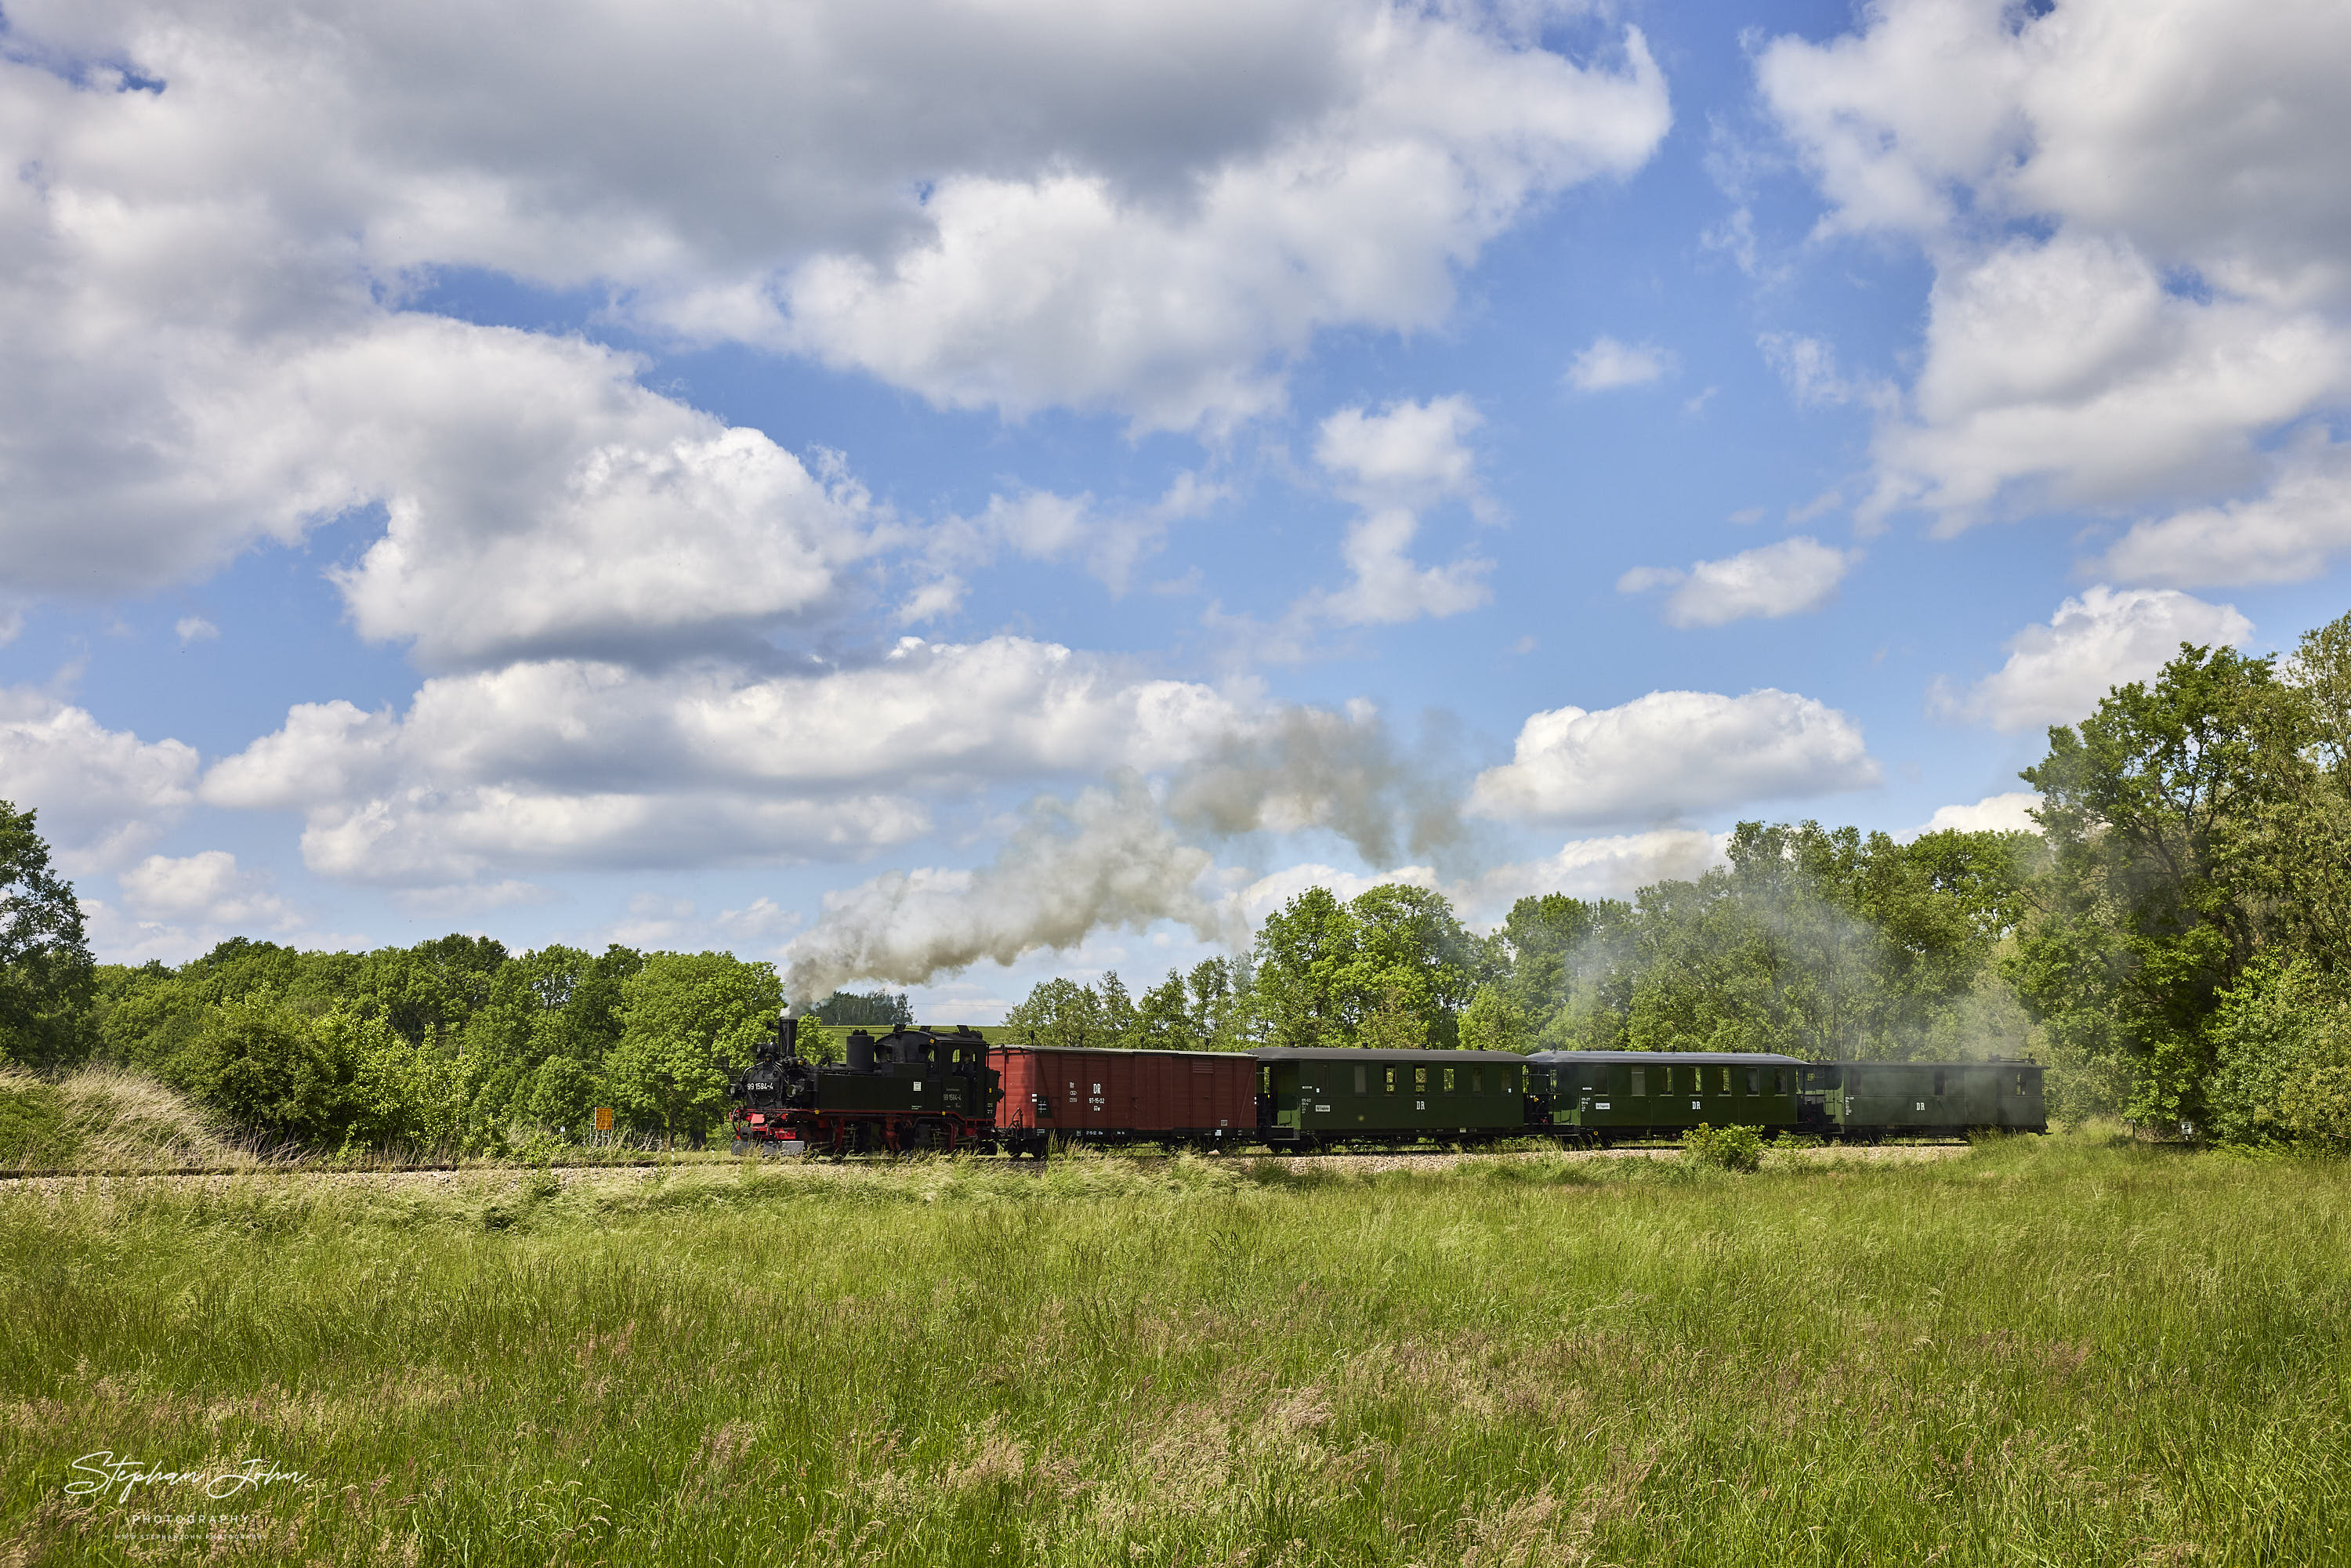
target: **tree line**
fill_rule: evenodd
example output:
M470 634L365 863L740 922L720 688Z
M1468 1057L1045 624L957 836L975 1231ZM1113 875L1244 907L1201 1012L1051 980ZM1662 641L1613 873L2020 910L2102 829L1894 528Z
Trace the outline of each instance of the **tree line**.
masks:
M2351 615L2311 632L2283 659L2187 645L2154 679L2115 688L2080 725L2051 728L2047 756L2022 775L2041 793L2040 832L1937 831L1907 841L1815 823L1739 823L1719 868L1643 888L1630 900L1522 897L1493 933L1472 933L1437 891L1390 883L1347 899L1311 887L1265 918L1247 953L1173 971L1136 997L1118 975L1044 981L1007 1015L1003 1033L1043 1044L1237 1051L1258 1046L1770 1051L1812 1059L2031 1057L2046 1062L2058 1114L2115 1113L2167 1136L2351 1148ZM236 938L179 967L94 965L70 886L51 870L32 814L0 802L0 1054L41 1071L96 1061L156 1073L259 1133L319 1145L485 1144L520 1127L577 1132L593 1104L611 1104L634 1132L701 1134L719 1114L728 1065L743 1061L784 1002L774 968L726 956L549 947L515 956L492 939L459 936L368 954L308 953ZM903 992L825 998L816 1017L883 1027L913 1019Z
M1168 976L1137 1000L1114 971L1091 986L1058 978L1038 986L1006 1022L1038 1042L1235 1051L1258 1046L1775 1051L1813 1060L2030 1058L2045 1062L2057 1115L2115 1114L2165 1136L2351 1149L2351 615L2307 633L2283 659L2188 644L2153 679L2115 688L2080 725L2050 728L2047 756L2022 774L2041 794L2040 831L1935 831L1909 841L1815 823L1739 823L1720 868L1642 888L1631 900L1522 897L1493 934L1471 933L1436 891L1387 883L1348 899L1311 887L1265 919L1247 956Z

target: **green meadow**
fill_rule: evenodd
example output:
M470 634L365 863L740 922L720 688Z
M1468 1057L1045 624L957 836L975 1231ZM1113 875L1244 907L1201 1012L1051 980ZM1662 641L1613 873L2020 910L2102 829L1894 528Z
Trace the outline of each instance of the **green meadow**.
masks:
M1064 1159L1040 1172L987 1162L810 1169L741 1165L636 1172L10 1183L0 1200L0 1563L1145 1564L2297 1563L2351 1561L2351 1170L2340 1163L2194 1155L2081 1133L1988 1143L1939 1161L1775 1153L1751 1176L1645 1159L1480 1156L1438 1170L1303 1169L1272 1161Z

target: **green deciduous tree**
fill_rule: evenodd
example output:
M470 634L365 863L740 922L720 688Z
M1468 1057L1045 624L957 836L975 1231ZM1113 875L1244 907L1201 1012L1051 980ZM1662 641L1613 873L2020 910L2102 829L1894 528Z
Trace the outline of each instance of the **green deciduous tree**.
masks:
M1463 928L1447 899L1433 890L1403 883L1384 883L1364 891L1346 906L1354 925L1354 957L1345 980L1353 995L1352 1011L1367 1024L1374 1014L1406 1011L1416 1020L1422 1041L1439 1049L1457 1045L1458 1017L1486 974L1489 960L1481 944ZM1381 1029L1382 1038L1400 1038L1404 1032L1392 1019Z
M1198 1032L1186 981L1181 974L1172 968L1161 983L1146 990L1134 1008L1134 1020L1128 1039L1135 1049L1178 1051L1199 1050L1205 1044Z
M2116 687L2079 727L2051 728L2049 757L2022 774L2044 797L2040 814L2054 860L2011 971L2066 1062L2127 1083L2129 1115L2157 1126L2203 1125L2214 1051L2206 1026L2273 922L2262 887L2276 860L2264 828L2303 750L2302 714L2266 659L2186 645L2154 681Z
M1354 917L1330 890L1317 886L1304 891L1267 919L1257 934L1254 950L1257 1005L1268 1027L1268 1044L1294 1049L1349 1045L1359 1019L1353 987L1360 937Z
M1104 1048L1116 1044L1098 994L1090 987L1060 977L1035 985L1029 997L1008 1011L1003 1024L1010 1037L1025 1043L1064 1048Z
M2339 981L2304 959L2266 955L2257 958L2222 995L2210 1029L2216 1068L2208 1096L2214 1138L2234 1144L2295 1143L2351 1152L2351 1004Z
M845 1051L834 1043L834 1039L814 1014L801 1014L794 1023L793 1044L799 1056L812 1062L838 1061L843 1059Z
M1488 1051L1522 1051L1531 1048L1533 1041L1525 1013L1513 1002L1508 990L1500 983L1489 982L1480 987L1459 1019L1459 1045L1464 1050Z
M912 1025L914 1021L907 993L878 990L868 992L841 992L828 998L817 1006L812 1016L820 1023L835 1025L878 1026L884 1029Z
M744 962L728 954L707 952L699 955L657 954L622 985L621 1040L605 1057L601 1076L614 1104L642 1130L660 1130L668 1143L682 1135L702 1138L726 1104L729 1070L747 1063L758 1042L768 1034L782 1006L781 984L770 964Z
M36 830L36 812L0 800L0 1059L39 1070L53 1070L78 1063L88 1053L90 1039L89 1010L96 991L94 963L87 943L82 914L72 886L51 870L48 846Z
M533 1073L525 1109L528 1119L543 1128L567 1133L576 1138L589 1129L600 1086L586 1067L572 1058L559 1055L547 1058Z

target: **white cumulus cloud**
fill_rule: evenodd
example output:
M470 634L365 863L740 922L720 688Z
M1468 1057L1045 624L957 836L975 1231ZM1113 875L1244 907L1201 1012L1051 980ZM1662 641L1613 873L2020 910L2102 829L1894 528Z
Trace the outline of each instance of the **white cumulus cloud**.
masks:
M1110 662L1017 637L944 646L909 638L875 665L801 675L761 677L705 664L647 674L610 664L550 660L425 681L402 716L340 702L296 706L281 729L214 766L203 782L204 799L219 807L304 811L303 855L314 870L344 879L423 885L462 883L499 869L573 865L688 866L781 858L848 858L914 838L931 826L925 800L1037 773L1096 774L1108 768L1165 768L1187 759L1239 724L1242 712L1219 692L1190 683L1132 678Z
M1559 893L1580 899L1628 898L1641 888L1664 880L1692 880L1723 861L1728 836L1687 829L1661 829L1643 832L1569 841L1552 854L1527 862L1507 863L1485 872L1460 891L1456 901L1475 918L1486 924L1499 923L1518 898Z
M1907 841L1927 833L1949 831L1967 832L1986 831L2041 831L2040 825L2030 813L2042 804L2041 797L2033 791L2009 791L1988 796L1971 804L1955 804L1939 807L1924 825L1898 836Z
M1458 394L1422 402L1400 401L1374 413L1356 406L1328 415L1319 428L1315 455L1340 492L1363 510L1349 525L1340 552L1351 576L1342 587L1311 595L1292 611L1293 621L1321 620L1343 625L1392 624L1426 617L1443 618L1482 605L1491 598L1486 580L1493 562L1470 553L1439 567L1422 567L1410 553L1424 509L1447 497L1467 501L1475 515L1491 515L1477 482L1475 455L1466 439L1481 419L1466 397Z
M1325 327L1420 330L1447 318L1458 269L1553 192L1640 167L1670 122L1662 79L1637 34L1584 26L1592 50L1573 60L1504 17L1369 0L1163 3L1084 10L1053 1L815 0L780 11L710 0L574 6L528 0L488 13L444 0L387 7L351 0L21 0L0 63L0 152L16 172L0 198L0 594L138 591L208 573L258 540L294 541L324 518L380 507L386 534L342 580L355 623L441 669L562 653L659 662L822 609L888 531L841 470L640 386L638 361L580 339L475 325L433 313L437 279L465 269L605 296L604 319L660 339L743 342L858 368L958 407L1103 407L1143 425L1223 425L1279 403L1286 365Z
M1661 380L1673 369L1674 356L1653 344L1627 344L1604 334L1574 357L1565 379L1577 391L1592 392L1646 384Z
M2272 476L2262 493L2215 507L2196 507L2136 524L2091 566L2099 575L2118 580L2186 587L2300 581L2321 576L2334 557L2351 548L2351 444L2334 442L2315 425L2302 434L2273 464Z
M107 729L87 710L21 687L0 689L0 798L37 812L37 828L67 871L78 875L121 864L176 822L193 800L200 758L194 749L173 738L145 742L131 732Z
M1762 95L1828 202L1823 231L1900 234L1918 242L1936 269L1924 357L1904 401L1882 407L1867 522L1900 507L1926 508L1945 530L2034 507L2147 508L2241 496L2262 480L2261 444L2290 423L2341 405L2351 382L2351 195L2334 152L2351 133L2342 74L2351 62L2351 13L2327 0L2293 0L2252 15L2224 0L2075 0L2026 15L2000 0L1886 0L1865 10L1860 29L1820 43L1782 37L1757 56Z
M1670 589L1664 615L1671 624L1685 628L1719 625L1748 618L1778 618L1816 610L1828 603L1856 557L1803 535L1715 560L1696 562L1688 569L1636 568L1622 575L1616 586L1621 594Z
M2010 656L2001 668L1959 695L1938 683L1933 704L1939 711L2005 731L2077 722L2090 714L2112 687L2152 677L2186 644L2238 646L2250 638L2253 626L2233 606L2210 604L2182 592L2165 590L2118 591L2101 584L2063 602L2046 624L2024 628L2004 644Z
M1875 785L1880 773L1852 719L1813 699L1766 687L1739 697L1689 691L1658 691L1611 709L1590 711L1572 706L1533 715L1520 727L1512 761L1479 774L1468 807L1477 814L1513 821L1593 824L1668 820L1677 816L1765 800L1814 796Z
M241 871L233 853L215 850L181 857L152 855L116 874L126 906L143 920L226 931L276 930L290 925L298 918L294 909L274 892L272 881L265 873Z
M1199 167L1182 199L1139 199L1105 172L1061 167L1018 176L975 172L942 179L923 204L930 233L884 259L837 253L806 263L784 282L782 339L835 364L857 366L946 405L1024 413L1053 403L1123 412L1146 429L1225 423L1274 408L1283 396L1279 361L1301 351L1317 329L1343 324L1406 331L1436 326L1452 306L1453 273L1541 196L1585 179L1627 174L1645 162L1669 122L1662 82L1637 31L1626 33L1622 71L1576 66L1553 53L1506 47L1462 24L1467 14L1353 5L1329 106L1260 144Z

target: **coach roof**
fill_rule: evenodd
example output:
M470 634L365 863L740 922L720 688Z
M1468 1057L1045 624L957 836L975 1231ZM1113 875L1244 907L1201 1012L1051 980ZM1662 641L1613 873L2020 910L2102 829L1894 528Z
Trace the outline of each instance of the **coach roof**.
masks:
M1264 1061L1406 1061L1432 1063L1469 1062L1526 1063L1531 1058L1516 1053L1435 1049L1402 1050L1339 1048L1259 1048L1247 1053Z
M1801 1059L1772 1053L1598 1051L1556 1051L1534 1053L1521 1060L1550 1065L1578 1063L1665 1063L1710 1065L1813 1065Z

